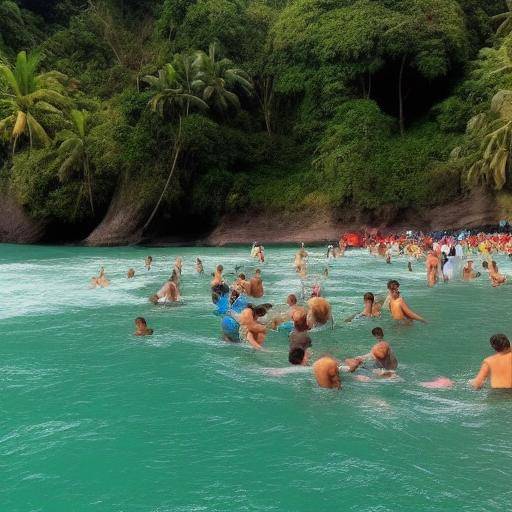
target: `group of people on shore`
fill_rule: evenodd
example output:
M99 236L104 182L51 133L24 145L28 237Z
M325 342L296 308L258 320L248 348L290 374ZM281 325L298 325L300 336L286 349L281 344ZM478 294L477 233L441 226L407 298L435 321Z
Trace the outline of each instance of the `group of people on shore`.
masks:
M219 316L223 340L232 343L246 343L255 350L262 351L269 331L281 331L287 334L289 343L288 360L292 368L311 368L319 387L341 388L341 373L357 373L356 380L380 378L393 379L397 374L398 360L381 327L371 329L375 342L367 354L348 357L341 361L330 355L324 355L311 364L310 357L311 337L320 327L335 328L330 302L322 295L322 286L317 278L307 289L304 285L308 276L308 253L302 243L294 257L293 266L302 284L301 293L290 293L282 306L258 302L265 294L261 269L256 267L251 276L237 270L231 283L226 282L223 265L216 265L210 284L212 301ZM509 254L508 250L512 245L512 238L499 235L478 235L470 241L449 237L432 243L426 238L410 240L396 237L385 241L368 239L365 244L370 253L390 263L392 255L409 256L407 269L412 271L412 262L425 258L426 278L428 287L457 278L469 282L481 276L473 267L474 257L479 256L494 288L507 282L506 276L500 274L491 254L499 252ZM348 317L344 322L351 322L359 318L379 318L387 310L393 320L409 326L415 321L426 323L425 319L410 308L400 293L400 284L396 279L387 282L387 295L380 297L369 291L363 295L362 310ZM470 383L478 390L490 378L491 387L512 388L512 355L508 338L503 333L491 336L490 342L496 354L484 360L479 373ZM154 305L177 304L182 300L180 289L183 259L179 256L175 261L170 277L149 300ZM334 244L327 247L326 259L343 257L347 246L343 238L335 249ZM135 319L136 336L152 335L153 331L142 316ZM110 283L102 266L99 275L91 279L91 287L107 287ZM260 244L254 243L250 255L261 264L265 263L264 247ZM426 387L451 387L454 383L446 377L422 384ZM194 267L197 274L204 275L203 261L197 257ZM149 272L154 262L149 255L144 262L144 268ZM451 269L445 269L450 257L459 260ZM127 273L128 280L135 277L135 270L131 267ZM323 270L322 278L328 278L328 271Z

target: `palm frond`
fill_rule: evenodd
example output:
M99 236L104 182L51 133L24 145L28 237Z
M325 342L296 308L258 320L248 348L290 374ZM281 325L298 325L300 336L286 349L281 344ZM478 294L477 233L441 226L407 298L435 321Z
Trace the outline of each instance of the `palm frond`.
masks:
M27 125L31 132L32 136L39 140L42 144L47 145L50 143L50 139L48 135L44 129L34 117L29 113L27 113Z

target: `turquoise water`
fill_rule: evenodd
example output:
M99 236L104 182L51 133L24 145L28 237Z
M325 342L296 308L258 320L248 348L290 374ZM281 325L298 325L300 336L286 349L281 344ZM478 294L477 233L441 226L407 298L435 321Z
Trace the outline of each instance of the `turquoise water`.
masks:
M313 334L314 358L327 352L341 358L366 352L372 344L371 327L381 324L400 361L399 382L358 382L347 376L341 392L319 389L309 373L272 377L265 369L287 366L287 339L283 333L270 333L265 354L220 341L219 319L212 314L208 277L194 274L193 259L200 255L208 272L221 262L229 273L237 263L253 269L246 248L182 248L178 249L39 247L0 245L0 315L2 330L0 349L0 427L1 511L308 511L508 511L512 503L512 402L509 395L470 391L465 382L474 375L483 357L490 353L489 335L501 331L510 335L511 286L492 290L487 278L475 283L451 283L428 290L421 263L408 273L405 260L394 260L392 266L356 250L333 262L324 288L338 320L358 310L365 291L384 292L387 279L397 278L408 304L428 319L430 324L405 328L394 325L387 315L377 322L361 321ZM280 302L299 287L292 266L294 248L267 248L267 262L262 267L266 290L265 301ZM169 308L151 306L146 300L168 276L174 260L180 254L185 262L182 284L185 306ZM446 375L457 381L453 390L427 390L417 383ZM103 264L112 283L109 289L88 289L88 280ZM133 337L133 318L144 315L156 334L144 339ZM314 271L321 271L324 248L313 249ZM151 253L156 264L149 273L143 269L143 257ZM503 258L497 260L505 273L512 274L512 264ZM134 281L124 278L129 266L138 271Z

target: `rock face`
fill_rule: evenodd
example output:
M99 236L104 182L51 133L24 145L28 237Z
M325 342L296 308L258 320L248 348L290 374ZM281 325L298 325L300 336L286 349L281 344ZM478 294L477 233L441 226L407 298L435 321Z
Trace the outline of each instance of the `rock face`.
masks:
M4 192L0 198L0 242L5 243L35 243L40 241L43 237L45 232L43 223L35 221L29 217L20 205L19 205Z
M91 246L109 246L128 245L135 244L141 241L142 235L140 228L143 221L144 209L134 201L130 201L121 191L112 200L106 215L102 221L91 233L85 240L84 243Z
M374 215L369 219L363 215L352 212L336 214L331 211L322 211L318 212L306 211L283 214L269 213L247 214L232 216L225 216L204 242L210 245L224 245L232 243L242 243L247 244L257 241L268 243L304 243L335 241L346 231L374 228L386 231L409 229L428 231L467 228L475 228L498 224L502 214L494 198L482 192L475 192L471 196L455 200L446 204L429 209L408 210L400 212L388 210L384 207L380 214Z

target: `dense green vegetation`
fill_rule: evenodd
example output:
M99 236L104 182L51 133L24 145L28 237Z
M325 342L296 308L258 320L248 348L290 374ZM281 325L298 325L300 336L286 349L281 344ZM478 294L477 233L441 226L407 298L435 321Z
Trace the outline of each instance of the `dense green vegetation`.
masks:
M213 226L221 214L229 212L314 208L349 209L376 216L386 208L426 207L447 201L477 186L506 191L510 186L510 146L512 139L512 2L497 0L95 0L83 1L0 0L0 118L2 185L33 216L84 235L102 220L114 196L128 207L136 202L142 212L139 229L172 232L183 220L200 230Z

